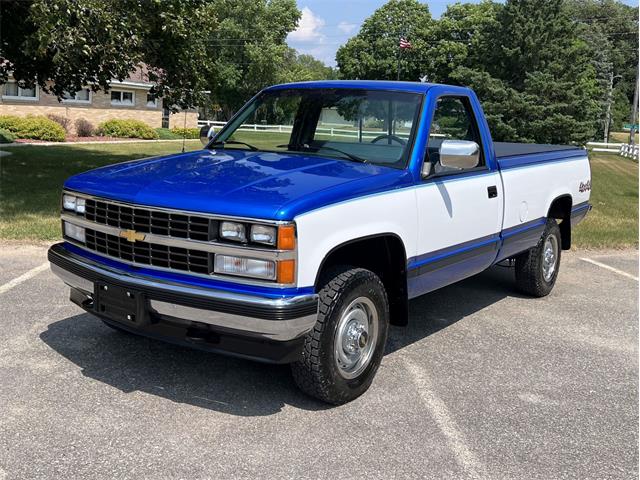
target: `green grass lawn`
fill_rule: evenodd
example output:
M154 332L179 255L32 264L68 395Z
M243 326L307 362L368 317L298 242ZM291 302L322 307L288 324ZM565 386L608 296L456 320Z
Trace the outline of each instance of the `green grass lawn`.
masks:
M181 152L182 142L150 142L145 143L43 146L6 147L1 149L11 153L11 156L0 157L0 239L31 240L54 240L60 238L59 204L62 184L70 176L93 168L134 159L157 155L176 153ZM202 148L200 140L186 140L186 148L190 150Z
M638 247L638 163L616 155L599 153L591 153L592 183L591 201L593 208L584 221L575 228L573 239L574 245L578 248L609 248Z
M629 143L629 132L611 132L609 136L609 142L614 143ZM637 145L638 139L638 132L636 132L636 139L635 141ZM600 142L603 140L599 140Z
M97 167L133 159L156 155L175 153L181 151L181 142L152 142L146 143L12 147L4 148L13 155L0 158L0 239L37 241L44 240L55 240L60 237L59 204L62 184L67 177ZM638 163L615 155L591 154L593 185L591 201L595 207L585 220L574 231L574 245L579 248L617 248L638 246ZM236 138L264 148L275 141L288 142L284 135L276 133L265 136L257 135L252 132L242 132ZM186 144L188 151L202 148L199 140L187 140Z

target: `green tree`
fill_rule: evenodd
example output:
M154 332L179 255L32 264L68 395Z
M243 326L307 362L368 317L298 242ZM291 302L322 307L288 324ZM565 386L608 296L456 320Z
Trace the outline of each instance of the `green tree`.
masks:
M258 91L266 86L277 82L286 66L289 50L285 41L287 34L295 29L300 16L294 0L212 0L211 4L217 14L218 24L209 46L210 55L214 58L214 74L211 78L210 87L213 96L223 109L224 117L228 119L248 100Z
M577 23L580 37L588 44L592 60L601 89L600 108L601 123L599 125L599 134L604 128L605 114L609 97L609 91L612 75L616 86L612 93L613 103L611 120L615 127L620 128L623 121L628 122L632 106L638 62L638 8L629 6L615 0L567 0L567 8L572 19Z
M152 92L165 98L166 104L184 108L201 104L206 101L205 91L211 92L228 117L261 88L276 81L284 67L288 48L285 41L287 34L295 28L300 14L293 0L22 0L15 2L0 2L0 84L10 73L25 87L37 82L43 90L61 96L66 91L75 91L88 85L95 90L108 89L111 79L123 80L140 64L148 65L150 80L158 83Z
M580 38L576 23L571 19L562 0L508 0L504 7L494 11L499 26L493 32L482 57L468 58L468 65L463 64L451 72L452 81L470 86L476 90L481 100L496 139L511 141L535 141L545 143L583 143L594 138L597 128L600 90L587 43Z
M400 55L400 65L401 79L417 81L429 59L426 55L428 34L434 23L427 5L414 0L391 0L365 20L359 33L338 49L336 58L342 78L363 79L397 79L398 61ZM399 41L401 36L406 37L411 43L413 48L400 52Z
M430 68L426 73L429 80L446 83L452 80L451 74L460 66L476 69L484 68L496 45L496 32L500 27L498 13L503 6L489 0L485 0L477 4L465 3L457 3L449 6L446 11L435 24L428 43L431 47L429 54L430 62Z
M281 73L280 78L277 80L282 83L303 81L322 80L337 79L337 74L336 70L326 65L321 61L311 55L305 54L299 54L293 49L289 49L285 62L285 66Z
M111 79L122 80L141 63L150 65L149 78L157 83L153 93L166 97L169 103L185 107L193 106L206 86L206 72L211 71L211 59L207 41L216 27L215 5L203 0L158 0L152 1L106 0L23 0L15 2L0 2L0 82L5 82L10 72L23 85L32 86L35 81L45 91L61 96L66 91L76 91L89 84L94 90L107 89Z

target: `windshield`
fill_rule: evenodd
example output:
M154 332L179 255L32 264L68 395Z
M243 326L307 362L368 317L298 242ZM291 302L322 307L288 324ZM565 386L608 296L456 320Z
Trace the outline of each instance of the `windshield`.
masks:
M422 95L412 93L356 89L283 89L263 92L242 109L239 115L216 136L209 146L213 148L260 150L259 151L301 153L357 162L377 164L403 169L406 165L422 100Z

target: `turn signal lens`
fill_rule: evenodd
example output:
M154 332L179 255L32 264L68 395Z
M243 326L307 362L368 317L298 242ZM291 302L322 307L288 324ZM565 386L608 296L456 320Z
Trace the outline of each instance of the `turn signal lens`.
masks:
M295 247L295 225L285 225L279 227L278 232L278 237L277 248L283 250L293 250Z
M283 260L278 262L277 275L277 283L288 284L294 283L295 277L295 260Z

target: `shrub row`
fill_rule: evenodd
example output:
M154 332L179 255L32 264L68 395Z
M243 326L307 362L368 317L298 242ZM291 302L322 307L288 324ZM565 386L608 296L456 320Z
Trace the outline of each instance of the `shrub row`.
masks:
M79 137L89 137L95 135L95 129L92 123L83 118L79 118L75 120L76 135Z
M159 136L160 141L161 140L169 140L179 139L183 138L173 132L168 128L157 128L155 129Z
M199 139L200 133L200 128L176 128L171 128L171 132L178 136L180 138L195 139Z
M0 116L0 128L9 132L17 138L28 139L32 139L57 142L65 140L65 129L58 123L44 116L29 116L25 117L7 116Z
M97 131L98 135L125 138L157 139L159 137L157 131L143 122L138 120L131 120L113 119L104 122L99 125Z
M79 118L74 121L76 135L79 137L89 137L95 135L95 128L92 123L87 120L83 118ZM60 115L52 114L48 114L47 118L54 121L59 124L63 127L67 134L71 133L70 128L71 119Z
M0 128L0 144L7 143L13 143L15 140L15 135L9 131L5 129Z
M70 119L57 115L51 114L47 116L33 116L21 117L6 115L0 117L0 143L12 143L16 138L25 139L32 139L48 141L65 141L65 134L69 128ZM143 122L138 120L132 120L114 119L103 122L96 129L90 122L83 118L79 118L74 123L77 136L82 137L97 135L124 138L157 139L161 137L166 138L182 138L184 134L188 138L199 138L199 129L196 128L154 129Z

